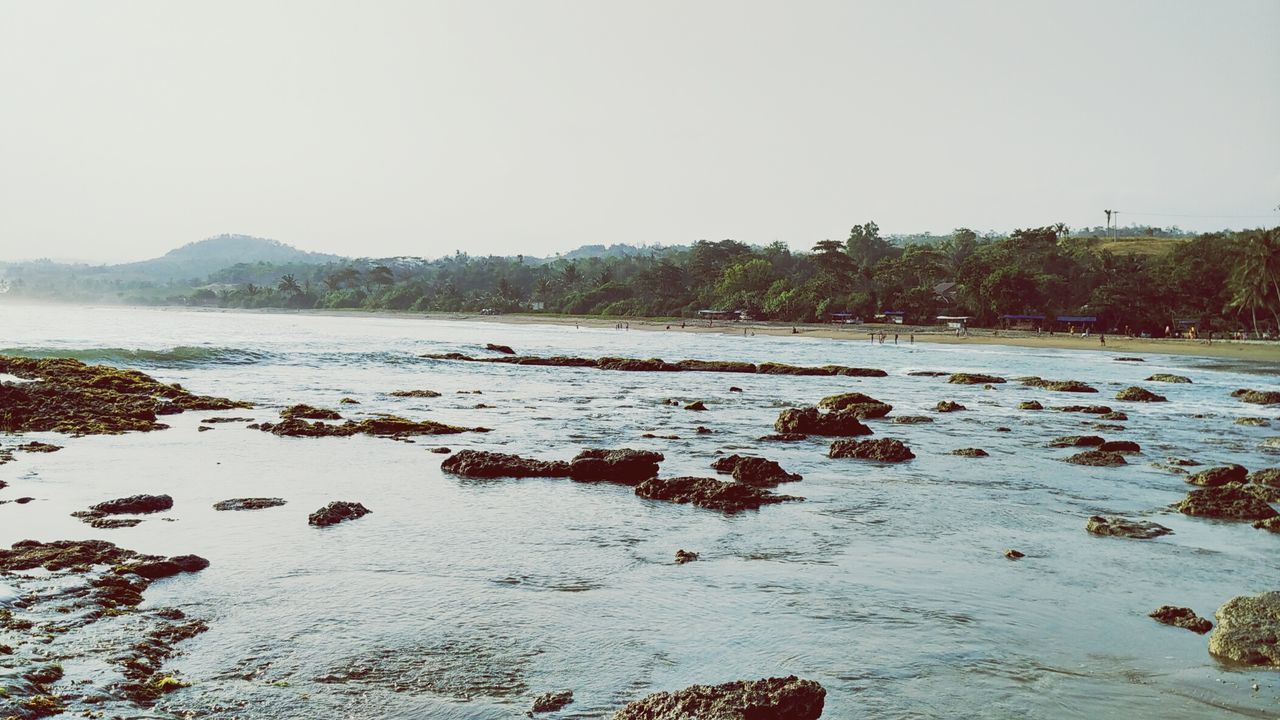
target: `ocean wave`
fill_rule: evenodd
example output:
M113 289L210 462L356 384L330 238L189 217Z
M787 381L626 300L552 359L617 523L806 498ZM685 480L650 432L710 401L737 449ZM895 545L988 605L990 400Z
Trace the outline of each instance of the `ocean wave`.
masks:
M246 365L262 362L269 358L269 353L237 348L210 346L178 346L164 349L148 349L108 347L80 348L40 347L22 347L0 348L0 354L31 358L72 358L91 364L99 363L108 365L175 367L206 365Z

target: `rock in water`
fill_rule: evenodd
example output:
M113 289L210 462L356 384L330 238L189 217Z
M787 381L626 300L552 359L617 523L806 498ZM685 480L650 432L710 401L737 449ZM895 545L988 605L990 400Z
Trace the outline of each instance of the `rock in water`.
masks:
M101 515L124 514L146 514L170 510L173 506L173 501L170 495L151 495L142 494L99 503L91 507L91 512Z
M1037 401L1032 401L1024 401L1019 403L1018 409L1023 410L1043 410L1043 405Z
M691 504L699 507L731 513L749 509L757 509L763 505L799 500L803 498L775 494L763 489L735 482L723 482L710 478L690 477L686 476L673 478L651 478L636 486L635 493L639 497L682 504Z
M990 375L963 373L953 373L948 380L948 382L954 384L1001 384L1007 381L1002 377Z
M1237 397L1242 401L1248 403L1265 405L1280 404L1280 391L1262 391L1247 389L1241 389L1232 393L1232 396Z
M515 351L510 346L491 343L487 343L484 349L508 355L516 355Z
M973 458L988 457L990 453L980 448L962 448L951 451L950 454L963 457Z
M872 430L860 421L856 411L834 411L822 413L814 406L804 408L792 408L782 411L775 422L775 430L781 434L807 434L827 436L856 436L872 434Z
M1223 486L1207 487L1189 492L1185 499L1179 502L1175 507L1181 512L1188 515L1240 521L1266 520L1280 515L1267 503L1255 495L1247 491L1239 483L1231 483Z
M320 527L333 525L344 521L358 519L372 512L360 503L344 501L333 501L326 506L312 513L309 517L309 524Z
M1068 458L1066 458L1066 462L1079 465L1101 467L1120 466L1128 463L1120 453L1095 450L1079 453Z
M1245 467L1238 465L1231 465L1207 469L1186 477L1186 482L1205 487L1215 487L1231 483L1241 483L1245 481L1248 475L1248 471Z
M1156 523L1143 521L1134 521L1118 516L1091 516L1086 525L1086 530L1095 535L1126 537L1138 539L1150 539L1164 535L1172 534L1172 530Z
M213 505L213 509L217 511L236 511L266 509L285 505L286 501L280 498L237 498L218 502Z
M1162 373L1157 373L1146 378L1146 381L1187 384L1192 382L1190 378L1178 375Z
M1280 591L1271 591L1252 596L1237 596L1219 608L1215 614L1219 625L1209 639L1209 652L1220 659L1251 665L1280 666Z
M589 449L581 451L569 464L569 478L579 482L610 482L633 486L657 476L660 462L666 458L662 453L623 448L614 450L602 449Z
M825 397L819 401L818 406L826 410L851 412L860 419L877 418L883 417L892 411L892 406L865 394L854 392Z
M562 691L550 692L537 696L534 700L530 712L535 713L553 712L561 709L572 703L574 698L572 690L564 690Z
M280 411L281 417L285 419L342 420L341 415L335 411L329 409L316 407L304 404L298 404L286 408Z
M712 463L712 468L722 473L732 474L735 480L742 483L759 487L772 487L784 482L793 482L802 480L802 475L785 472L777 462L758 457L740 456L735 454L718 459Z
M915 458L914 454L905 444L898 440L889 438L883 438L875 440L856 441L852 440L837 440L830 446L828 455L832 458L846 458L861 459L892 463L901 462Z
M813 720L822 717L826 691L819 683L790 676L783 678L771 678L753 681L737 681L714 686L695 685L680 691L657 693L628 704L616 713L613 720Z
M1015 549L1006 549L1003 554L1007 558L1011 560L1017 560L1025 557L1025 554Z
M1096 393L1097 390L1083 382L1075 380L1047 380L1037 377L1019 378L1024 385L1059 392L1090 393Z
M939 401L935 407L935 410L940 413L951 412L966 410L967 408L961 404L951 401L943 400L945 401Z
M678 549L675 554L675 562L678 564L685 564L689 562L696 561L699 557L698 553L682 549Z
M928 416L912 415L908 415L906 416L896 416L891 420L896 424L920 424L933 423L934 419Z
M1198 634L1204 634L1210 631L1213 626L1212 622L1196 615L1192 609L1184 607L1179 607L1164 605L1148 615L1160 623L1190 630Z
M1121 440L1108 441L1099 446L1099 450L1107 452L1132 453L1137 453L1141 452L1141 448L1139 444L1133 441Z
M483 478L514 477L563 477L569 475L569 464L562 461L543 461L526 459L517 455L469 449L465 449L444 460L440 467L445 472L466 477Z
M1068 447L1095 447L1103 445L1105 441L1103 437L1087 435L1085 436L1065 436L1057 438L1049 443L1049 447L1057 448Z
M708 410L703 401L695 401L689 403L684 406L684 409L694 411L704 411Z
M1130 386L1120 391L1116 396L1116 400L1142 402L1163 402L1168 401L1166 397L1159 395L1137 386Z

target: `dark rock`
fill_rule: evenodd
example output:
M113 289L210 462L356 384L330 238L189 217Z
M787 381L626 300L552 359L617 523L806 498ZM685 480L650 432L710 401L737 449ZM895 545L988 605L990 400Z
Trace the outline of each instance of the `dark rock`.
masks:
M1132 453L1137 453L1141 452L1141 448L1139 444L1133 441L1121 440L1105 441L1098 449L1109 452Z
M1174 507L1186 515L1241 521L1266 520L1280 515L1270 505L1253 494L1244 490L1242 485L1235 483L1225 485L1207 487L1189 492L1187 496Z
M508 355L516 355L515 351L510 346L491 343L486 343L485 349L490 351L497 352Z
M1166 397L1159 395L1137 386L1130 386L1117 393L1116 399L1123 401L1148 402L1163 402L1168 401Z
M794 442L808 439L808 435L801 433L778 433L761 436L758 440L764 442Z
M831 411L852 412L858 419L882 418L892 411L892 406L865 394L853 392L825 397L819 401L818 407Z
M280 436L295 437L347 437L360 434L388 437L402 437L414 435L428 435L451 434L466 432L489 432L487 428L478 427L472 428L452 426L432 421L413 421L390 415L382 415L357 422L350 421L340 424L330 424L319 422L309 422L294 418L283 420L279 423L263 423L249 427Z
M1128 421L1128 415L1122 412L1111 411L1111 412L1102 413L1098 419L1112 421Z
M142 494L103 502L91 507L91 511L102 515L123 514L146 514L170 510L173 506L173 501L170 495L151 495Z
M739 387L734 386L730 386L729 388L729 392L743 393L743 389Z
M1184 384L1188 384L1192 382L1190 378L1178 375L1163 373L1157 373L1146 378L1146 381L1153 382L1160 382Z
M1210 637L1208 646L1209 652L1217 658L1235 663L1275 667L1280 666L1280 591L1271 591L1252 596L1237 596L1219 608L1215 614L1219 625Z
M695 401L687 404L684 407L685 410L698 411L705 411L708 409L702 401Z
M1002 426L995 427L995 432L1001 432L1003 433L1012 432L1010 428Z
M678 549L675 554L675 562L678 564L685 564L699 559L698 553L682 549Z
M694 360L682 360L675 364L682 370L689 371L712 372L747 373L757 373L757 366L753 363L738 361L716 361Z
M1213 628L1213 623L1204 618L1197 616L1191 608L1163 605L1148 615L1160 623L1190 630L1198 634L1205 634Z
M1102 446L1105 442L1104 438L1097 436L1088 435L1084 436L1064 436L1055 439L1048 444L1049 447L1057 448L1068 447L1097 447Z
M1022 384L1030 386L1057 392L1092 393L1097 393L1096 389L1083 382L1075 380L1045 380L1038 377L1020 378Z
M1248 482L1254 484L1275 487L1280 487L1280 468L1263 468L1255 471L1248 476Z
M1266 405L1280 404L1280 391L1262 391L1246 389L1234 391L1232 395L1247 403ZM1 367L0 371L4 371Z
M92 527L96 529L114 529L127 528L136 526L143 521L137 518L114 518L92 517L85 520Z
M834 411L822 413L815 407L785 409L781 412L775 423L775 429L778 433L819 435L826 436L855 436L872 434L871 429L861 422L856 412L844 411Z
M1280 516L1276 516L1265 520L1261 520L1253 523L1253 527L1259 529L1263 529L1273 533L1280 533Z
M1235 424L1244 426L1255 427L1270 427L1271 424L1269 420L1265 418L1255 417L1241 417L1234 420Z
M1144 358L1134 357L1117 357L1113 360L1123 362L1144 362Z
M1025 554L1015 549L1006 549L1003 554L1007 558L1011 560L1016 560L1025 557Z
M966 410L967 408L961 404L951 401L947 401L939 401L935 407L935 411L942 413Z
M772 487L784 482L793 482L802 480L802 475L789 473L782 469L777 462L758 457L740 456L735 454L717 459L711 466L718 472L731 474L737 482L760 487Z
M26 443L18 445L16 449L20 451L36 453L48 453L55 452L63 448L62 446L35 441Z
M309 524L320 527L333 525L344 521L358 519L372 512L360 503L343 501L333 501L326 506L312 513L309 517Z
M335 411L328 409L316 407L304 404L296 404L280 411L281 417L285 419L342 420L341 415Z
M1153 522L1135 521L1118 516L1095 516L1089 518L1086 527L1087 532L1098 535L1125 537L1139 539L1150 539L1173 533L1171 529Z
M934 422L933 418L929 416L911 415L905 416L897 416L892 419L892 422L898 424L921 424Z
M908 376L921 377L945 377L951 375L951 373L940 371L912 371L907 373Z
M240 498L225 500L213 504L213 509L217 511L232 511L255 510L271 508L285 505L286 501L280 498L270 498L262 497L260 498Z
M888 438L882 438L874 440L838 440L832 443L828 454L830 458L847 458L871 460L880 462L895 463L909 460L915 457L911 450L899 440Z
M1023 410L1043 410L1043 405L1037 401L1032 401L1024 401L1019 403L1018 409Z
M209 567L209 560L195 555L184 555L163 559L145 560L141 562L128 564L121 567L122 570L135 574L150 580L154 580L179 574L185 572L197 572Z
M205 432L209 431L214 430L214 428L209 426L204 426L202 425L197 428L198 432Z
M581 452L569 463L568 474L575 482L608 482L629 485L635 485L658 475L659 463L666 459L662 453L624 448L615 450L601 449L588 449Z
M798 500L802 498L776 494L760 488L736 482L724 482L710 478L692 477L677 477L668 479L656 478L648 479L636 486L635 491L637 496L649 499L666 501L681 504L692 504L699 507L731 513L749 509L757 509L763 505Z
M1106 418L1108 414L1112 413L1112 408L1107 406L1095 405L1071 405L1055 408L1062 412L1072 412L1102 415L1105 419L1119 419L1117 418Z
M452 452L450 448L442 446L438 447L432 448L429 451L436 454L448 454Z
M440 397L441 393L432 390L424 389L417 389L413 390L401 390L388 393L391 396L405 398L433 398Z
M714 431L704 426L699 425L695 429L695 434L712 434Z
M951 451L951 455L973 458L986 457L990 456L988 452L979 448L962 448Z
M955 373L950 376L948 382L954 384L999 384L1007 382L1003 377L981 374L959 373Z
M1248 470L1242 466L1234 464L1229 466L1216 467L1204 470L1186 478L1186 482L1203 487L1214 487L1234 483L1241 483L1245 481L1248 475Z
M771 678L754 681L738 681L715 686L695 685L677 692L663 692L654 694L628 704L615 714L613 720L817 720L823 713L826 691L819 683L791 676L783 678Z
M339 400L339 404L350 405L357 405L361 403L353 398L349 397L344 397Z
M516 477L564 477L569 475L569 463L561 461L542 461L523 458L518 455L470 449L465 449L444 460L441 466L442 471L461 476L479 478Z
M1126 465L1127 462L1121 454L1114 452L1109 452L1098 450L1092 450L1079 453L1068 458L1066 458L1066 462L1073 464L1098 467L1108 467L1113 466Z
M574 696L572 690L564 690L562 691L550 692L537 696L534 700L531 708L530 713L540 713L557 711L565 707L573 702Z
M47 570L57 571L75 567L98 565L115 565L139 557L135 552L117 547L112 543L99 540L39 542L32 540L24 540L13 544L10 550L0 550L0 570L18 571L41 567Z

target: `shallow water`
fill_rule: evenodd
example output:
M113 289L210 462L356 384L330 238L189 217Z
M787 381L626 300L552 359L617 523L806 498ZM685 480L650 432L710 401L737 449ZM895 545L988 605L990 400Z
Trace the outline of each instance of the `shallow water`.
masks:
M99 537L138 551L206 556L210 569L152 584L146 605L174 605L210 623L170 664L194 685L166 697L156 717L189 710L204 718L511 718L527 709L532 694L572 687L576 700L561 717L606 717L623 703L657 690L791 673L819 681L828 689L826 717L927 717L1132 718L1275 717L1280 708L1277 673L1224 667L1207 655L1205 637L1157 624L1145 615L1161 604L1187 605L1206 617L1232 596L1277 589L1279 537L1248 526L1187 518L1164 509L1189 489L1180 477L1149 465L1171 456L1257 468L1280 465L1280 456L1262 444L1280 430L1234 425L1235 416L1279 416L1228 396L1237 387L1275 387L1278 365L1231 366L1185 357L1147 356L1144 363L1115 362L1107 353L649 332L392 318L0 305L0 353L64 356L137 368L190 390L258 402L256 410L171 415L166 432L72 439L32 435L67 446L54 454L24 454L0 469L0 500L29 495L35 503L0 505L0 542ZM663 475L705 474L716 454L745 451L770 457L805 479L778 489L808 500L735 515L638 499L629 488L546 479L474 481L441 474L436 444L566 459L585 447L634 447L664 452ZM828 442L759 443L781 409L854 389L895 405L893 415L930 414L938 399L955 399L969 408L920 426L871 421L877 436L903 439L918 459L895 467L824 457ZM510 344L523 354L720 359L881 367L889 378L789 377L700 373L630 373L425 360L420 354L454 351L480 355L485 342ZM280 438L232 423L197 433L199 417L234 415L274 420L278 407L299 402L336 408L350 418L380 411L494 430L401 443L379 438ZM129 529L93 530L67 514L102 500L140 492L172 494L176 508ZM1145 451L1121 468L1086 468L1059 462L1075 451L1045 448L1046 440L1069 433L1138 441ZM1098 395L1054 393L1010 383L989 390L906 374L916 369L1089 380ZM1151 517L1176 533L1150 542L1090 536L1083 530L1087 516L1102 512ZM1050 405L1105 403L1130 415L1123 431L1093 431L1089 415L1015 410L1028 398ZM307 525L306 515L334 498L363 502L373 514L323 531ZM283 496L284 507L252 512L214 512L212 502L242 496ZM1114 401L1115 391L1133 383L1153 389L1171 402L1151 405ZM1144 383L1154 371L1189 375L1194 385ZM992 457L972 460L945 454L958 447L984 447ZM440 398L394 398L385 393L408 389L440 390ZM709 412L687 412L666 400L704 400ZM678 547L700 552L698 563L673 564ZM1001 557L1005 547L1028 554L1016 563ZM644 432L679 435L681 440L640 439Z

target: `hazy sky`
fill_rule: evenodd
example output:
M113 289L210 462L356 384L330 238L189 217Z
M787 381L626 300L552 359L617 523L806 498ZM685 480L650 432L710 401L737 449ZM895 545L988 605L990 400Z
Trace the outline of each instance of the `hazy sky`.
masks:
M654 1L191 2L0 0L0 258L141 259L210 235L232 232L272 237L306 249L358 255L489 253L549 254L587 243L680 243L707 238L808 247L821 238L843 239L852 225L874 219L885 232L981 230L1046 224L1101 225L1104 207L1122 210L1120 220L1203 230L1280 223L1280 3L1275 0L988 2Z

